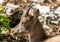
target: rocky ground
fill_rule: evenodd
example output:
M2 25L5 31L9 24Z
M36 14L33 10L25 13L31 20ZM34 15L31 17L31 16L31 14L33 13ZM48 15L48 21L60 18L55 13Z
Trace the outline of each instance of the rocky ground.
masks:
M19 13L22 13L20 15L23 14L24 9L26 8L26 6L28 6L29 4L28 2L26 3L26 1L24 1L20 3L20 1L18 2L18 0L17 0L17 2L16 1L9 1L7 0L7 1L3 2L4 4L2 4L2 1L1 4L3 6L5 7L5 10L3 11L3 14L5 14L6 13L7 15L12 16L12 17L9 18L12 18L16 20L18 20L22 18L19 16L19 14L14 16L13 14L17 14L15 12L19 10ZM53 37L57 35L60 35L60 24L59 24L60 23L60 16L59 16L60 13L58 12L58 16L54 15L51 17L53 20L50 21L50 20L47 20L47 24L42 23L45 26L44 29L46 33L49 37ZM4 30L5 33L7 33L7 34L2 34L0 35L0 42L26 42L27 41L28 42L28 39L25 39L24 35L23 37L20 36L20 33L16 33L16 34L12 35L13 34L7 31L7 32L5 32L6 31L6 29L5 30L3 29L2 30ZM47 15L47 14L45 14L45 11L41 11L41 13L44 12L44 14L42 16L44 15L45 16L45 18L43 19L43 18L41 18L39 17L39 19L41 19L40 22L46 22L44 19L46 18L47 19L46 17L48 16L48 17L52 15ZM56 19L55 16L57 17L57 20L55 20ZM17 5L14 5L14 4L17 4ZM58 11L58 9L55 10ZM51 14L54 14L50 12ZM14 21L14 22L17 22L17 21ZM45 6L43 6L44 8ZM60 9L59 7L60 7L60 6L58 7ZM6 15L3 15L6 16ZM18 9L16 10L16 9ZM18 16L16 17L16 16ZM4 0L3 0L4 1ZM11 3L10 2L11 2ZM15 2L16 2L16 3ZM13 3L14 3L14 4ZM5 5L4 4L5 4ZM11 5L12 5L12 6ZM11 7L10 6L11 6ZM56 12L57 13L57 12ZM48 13L49 14L49 13ZM53 17L54 16L54 17ZM50 19L50 18L49 18ZM54 18L54 19L53 18ZM17 35L16 35L17 34Z

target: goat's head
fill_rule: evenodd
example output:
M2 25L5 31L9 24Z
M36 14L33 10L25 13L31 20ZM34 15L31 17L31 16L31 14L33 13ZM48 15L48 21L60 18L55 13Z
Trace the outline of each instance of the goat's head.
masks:
M25 30L29 30L27 31L31 30L31 29L34 25L36 22L38 18L39 13L39 9L37 9L30 7L30 9L28 9L27 13L26 10L24 12L21 19L21 27L25 28ZM25 14L25 12L26 12L26 13Z

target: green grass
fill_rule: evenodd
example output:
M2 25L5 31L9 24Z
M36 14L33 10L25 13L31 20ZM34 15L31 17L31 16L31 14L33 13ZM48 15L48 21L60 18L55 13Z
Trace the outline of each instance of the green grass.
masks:
M5 27L10 31L11 31L10 27L11 23L11 19L7 17L1 16L0 14L0 34L2 32L1 28L4 27Z

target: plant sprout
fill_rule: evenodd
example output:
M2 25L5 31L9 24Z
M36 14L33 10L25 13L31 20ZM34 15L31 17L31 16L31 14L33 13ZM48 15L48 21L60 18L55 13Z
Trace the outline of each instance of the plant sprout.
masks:
M4 9L6 8L3 6L1 6L0 9L0 14L2 14Z

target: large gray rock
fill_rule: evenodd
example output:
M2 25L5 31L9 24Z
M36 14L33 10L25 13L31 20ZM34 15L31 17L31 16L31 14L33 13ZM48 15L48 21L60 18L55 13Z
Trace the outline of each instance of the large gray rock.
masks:
M6 6L5 11L7 15L12 15L17 11L19 11L19 5L15 5L11 3L7 3Z

